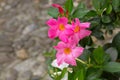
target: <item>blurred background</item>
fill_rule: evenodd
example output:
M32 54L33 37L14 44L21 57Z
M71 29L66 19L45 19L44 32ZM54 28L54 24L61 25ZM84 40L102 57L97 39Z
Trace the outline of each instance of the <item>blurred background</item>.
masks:
M43 54L45 51L49 51L50 48L52 44L52 42L47 36L47 30L48 28L46 24L45 24L48 19L51 18L47 13L47 9L51 6L52 3L58 3L62 5L65 1L66 0L0 0L0 80L51 80L48 74L47 75L47 70L46 59ZM90 9L91 5L91 2L90 4L89 0L84 1L89 5L87 5ZM78 5L76 4L81 0L74 0L74 5Z

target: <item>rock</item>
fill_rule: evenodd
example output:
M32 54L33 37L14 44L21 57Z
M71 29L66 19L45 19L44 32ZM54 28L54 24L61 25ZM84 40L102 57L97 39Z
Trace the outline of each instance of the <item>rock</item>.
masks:
M43 62L42 64L38 66L33 68L32 71L34 76L37 76L44 77L46 73L47 73L45 67L46 69L46 66Z
M17 78L18 72L15 70L12 69L8 70L9 71L5 74L6 76L6 80L16 80Z
M13 48L8 46L4 46L0 47L0 52L5 52L9 53L13 52Z
M29 48L34 46L35 42L35 40L31 39L27 41L26 41L24 45L24 48L28 49Z
M23 59L27 59L29 57L28 53L25 49L21 49L17 51L16 50L16 54L18 58Z
M0 53L0 64L6 63L7 62L11 62L13 59L10 57L9 57L7 53Z
M0 42L0 46L12 46L12 42L11 41L7 41L1 40Z
M30 80L32 74L31 71L28 71L24 72L20 72L18 76L18 79L16 80Z
M36 58L38 62L43 63L45 62L45 57L41 54L39 54L37 58Z
M12 6L8 5L4 7L6 9L4 10L9 10L11 7Z
M31 70L37 62L35 59L28 59L20 63L15 66L14 65L14 69L18 71L19 72L25 72Z
M26 35L38 28L39 27L34 24L30 24L32 25L28 25L23 31L22 34L25 35Z

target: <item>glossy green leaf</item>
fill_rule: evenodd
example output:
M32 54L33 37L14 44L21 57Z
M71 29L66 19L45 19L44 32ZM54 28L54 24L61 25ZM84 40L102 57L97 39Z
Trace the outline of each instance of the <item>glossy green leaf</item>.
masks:
M118 58L120 58L120 33L119 31L113 39L112 43L114 47L118 50Z
M80 9L76 9L73 13L73 18L83 18L89 11L89 10L82 8L78 8Z
M107 8L106 13L109 14L111 13L112 9L112 5L110 3L109 6Z
M112 5L115 11L118 12L120 11L120 0L112 0Z
M92 4L96 10L100 9L100 0L92 0Z
M98 46L100 47L96 48L93 52L93 55L94 59L97 64L103 64L104 62L104 55L105 53L102 47Z
M73 9L73 0L67 0L65 4L65 8L70 14Z
M103 72L99 69L95 68L89 68L87 71L86 76L87 74L86 80L95 80L95 79L100 77L102 73Z
M48 9L48 14L52 17L57 18L59 13L58 10L58 9L51 7Z
M110 23L111 21L111 20L110 16L103 15L102 18L102 22L105 23Z
M108 63L103 66L103 70L109 72L119 72L120 70L120 63L114 62L110 62Z

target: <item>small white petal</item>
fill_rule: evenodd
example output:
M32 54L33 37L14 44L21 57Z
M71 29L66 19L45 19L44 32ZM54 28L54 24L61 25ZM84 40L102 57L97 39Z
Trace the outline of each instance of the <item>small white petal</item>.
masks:
M62 70L64 69L62 68L65 68L69 66L69 64L65 63L63 63L59 66L58 67L57 60L55 60L57 59L53 60L54 61L50 64L54 67L56 67Z

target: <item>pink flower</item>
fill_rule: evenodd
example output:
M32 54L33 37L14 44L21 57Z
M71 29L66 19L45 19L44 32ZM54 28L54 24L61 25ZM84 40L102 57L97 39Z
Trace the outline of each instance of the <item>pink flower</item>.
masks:
M76 40L77 45L79 41L80 40L86 37L87 35L88 37L91 33L92 32L88 30L85 28L89 28L90 27L90 23L88 22L80 23L79 19L77 18L76 17L75 22L72 22L72 26L74 26L72 28L74 32L74 36L73 34L71 37L75 42Z
M64 9L58 4L52 4L53 7L58 8L60 14L64 15Z
M48 31L48 36L52 39L57 38L55 37L59 37L59 39L65 42L68 42L69 35L70 37L73 33L72 27L71 26L73 25L68 24L68 19L65 17L58 17L57 21L56 19L51 19L47 21L47 25L50 27Z
M67 43L65 43L61 41L62 42L59 42L57 46L54 46L54 47L57 51L57 52L56 56L58 65L60 65L65 62L66 63L67 63L73 66L76 66L76 60L75 59L81 55L84 49L85 48L80 47L76 47L76 46L77 45L72 43L74 42L70 41Z

